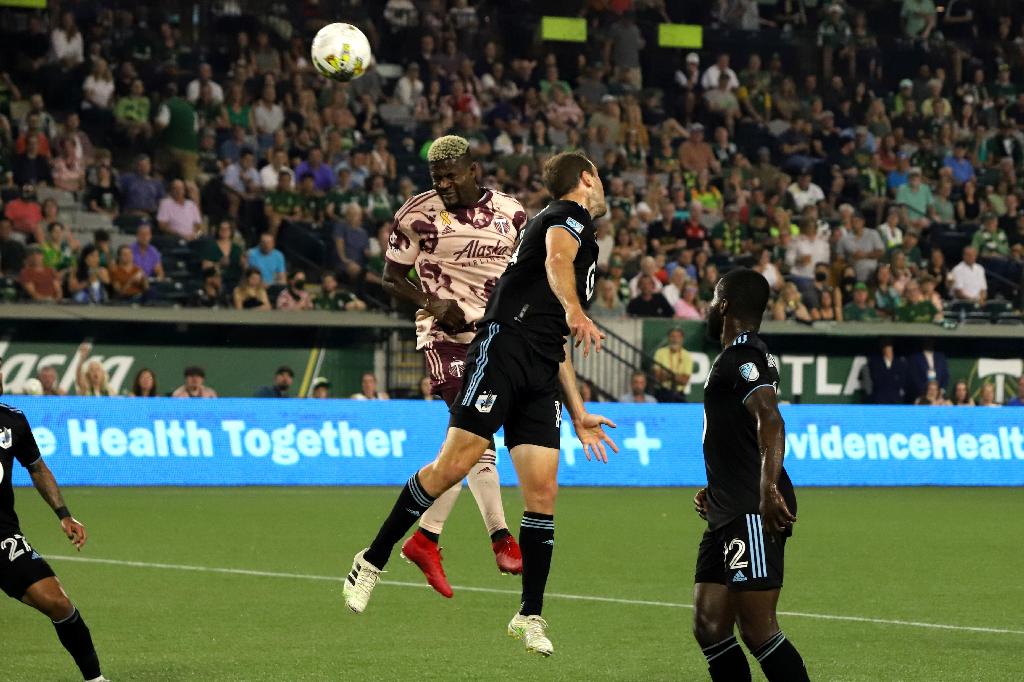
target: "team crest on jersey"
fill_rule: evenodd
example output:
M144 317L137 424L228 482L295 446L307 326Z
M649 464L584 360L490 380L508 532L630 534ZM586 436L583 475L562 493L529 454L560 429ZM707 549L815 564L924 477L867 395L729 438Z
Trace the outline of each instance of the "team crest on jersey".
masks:
M475 402L475 407L478 412L485 414L490 413L497 399L497 394L485 391L478 396Z
M580 222L570 217L566 219L567 226L571 228L578 233L583 230L583 226Z
M13 443L13 439L12 432L10 428L6 428L4 429L0 429L0 448L7 449L11 447Z
M464 372L465 362L461 360L455 360L450 363L449 368L449 372L451 376L457 378L461 378Z
M496 230L499 234L506 235L509 233L510 228L510 224L507 218L500 216L495 217L493 222Z
M743 379L751 382L756 381L759 377L759 372L756 366L753 362L748 362L739 367L739 373Z

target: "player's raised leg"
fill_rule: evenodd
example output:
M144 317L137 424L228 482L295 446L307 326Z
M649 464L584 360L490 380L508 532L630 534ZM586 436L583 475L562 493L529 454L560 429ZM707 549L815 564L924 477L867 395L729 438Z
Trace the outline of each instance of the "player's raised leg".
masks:
M698 582L694 584L693 596L694 610L693 633L707 661L710 677L715 682L750 682L751 672L745 655L734 634L734 626L735 618L728 588L723 584L711 582ZM721 555L720 548L715 546L715 553Z
M780 589L756 591L733 591L730 596L740 633L752 656L757 660L769 682L807 682L809 678L802 658L797 650L781 630L777 620L776 611Z
M348 607L359 614L364 610L381 573L389 560L395 544L402 538L439 495L464 477L486 449L488 439L458 428L451 427L448 432L440 453L435 460L421 469L409 479L370 546L355 556L352 569L344 582L343 593Z
M471 470L467 478L470 489L475 499L491 542L497 565L500 573L518 575L522 570L522 561L521 550L509 531L501 496L501 489L497 467L496 449L492 440L484 454Z
M90 631L81 615L66 594L57 578L49 577L31 584L20 601L38 610L51 619L59 640L74 660L85 680L92 682L101 682L106 679L102 676L98 656L92 640Z
M542 617L543 599L554 550L554 515L557 490L558 449L529 445L519 445L512 448L511 455L517 472L524 501L524 511L520 527L519 543L523 557L522 594L520 609L508 625L508 634L524 640L527 650L547 656L553 654L553 646L546 633L548 625Z

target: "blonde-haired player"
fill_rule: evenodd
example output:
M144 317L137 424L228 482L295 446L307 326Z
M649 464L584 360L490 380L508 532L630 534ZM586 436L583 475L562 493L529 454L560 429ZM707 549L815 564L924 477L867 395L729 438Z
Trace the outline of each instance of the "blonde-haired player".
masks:
M527 218L524 207L513 196L478 186L479 165L472 160L467 139L449 134L434 141L427 154L433 189L410 198L395 215L384 271L384 289L394 296L416 304L417 348L424 350L434 392L451 405L462 386L467 350L494 284L504 271ZM508 530L502 503L493 442L467 477L490 537L499 571L518 575L522 569L521 550ZM447 598L453 594L441 562L437 541L462 487L461 481L437 498L420 519L419 528L402 546L402 555L422 570L431 586ZM419 287L407 278L414 268L418 277Z

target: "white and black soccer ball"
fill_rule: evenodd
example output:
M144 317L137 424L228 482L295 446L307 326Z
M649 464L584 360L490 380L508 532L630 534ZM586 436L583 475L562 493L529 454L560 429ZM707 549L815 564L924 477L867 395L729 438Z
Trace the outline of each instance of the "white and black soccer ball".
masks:
M347 82L361 76L371 63L372 53L368 39L357 27L346 23L332 23L322 28L314 38L311 48L311 61L319 73L325 77L336 81Z

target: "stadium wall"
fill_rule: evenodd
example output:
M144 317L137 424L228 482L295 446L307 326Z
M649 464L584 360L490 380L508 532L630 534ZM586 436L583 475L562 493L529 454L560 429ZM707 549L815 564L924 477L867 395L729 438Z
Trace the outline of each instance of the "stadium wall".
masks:
M333 485L394 485L403 483L415 467L432 459L440 445L447 417L443 403L410 401L369 402L334 400L35 398L13 396L5 400L29 414L43 456L63 485L136 486ZM797 486L1024 485L1024 410L974 408L784 405L787 430L787 468ZM702 406L601 404L595 408L619 424L613 435L622 450L605 465L585 461L567 417L561 420L561 484L571 486L696 486L705 481L701 450ZM501 483L515 485L515 475L498 434ZM21 467L15 467L14 484L27 486L29 479Z

